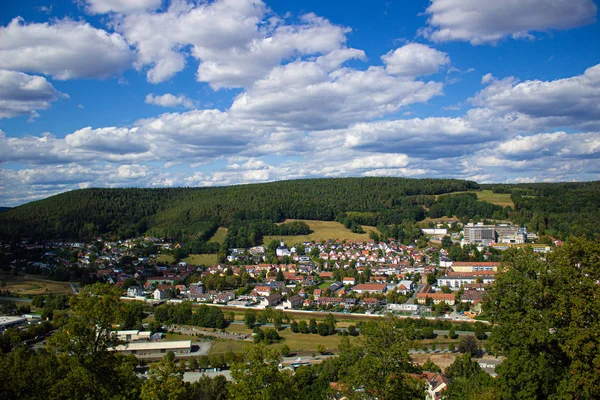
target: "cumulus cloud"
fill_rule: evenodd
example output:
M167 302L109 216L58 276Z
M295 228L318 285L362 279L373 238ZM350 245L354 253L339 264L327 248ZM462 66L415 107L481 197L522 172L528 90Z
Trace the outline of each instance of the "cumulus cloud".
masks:
M198 105L194 100L190 99L183 95L176 96L168 93L163 95L155 95L151 93L145 97L145 103L159 106L164 107L173 107L194 108Z
M132 53L125 39L119 33L109 33L104 30L95 28L87 23L65 19L48 23L33 23L25 24L23 19L19 17L14 19L5 27L0 27L0 68L49 75L56 79L61 80L80 78L105 78L119 73L131 65Z
M419 43L409 43L388 53L381 57L386 67L386 71L390 74L411 77L424 76L433 74L438 72L439 68L450 64L450 59L446 53L440 51Z
M523 136L519 135L499 145L496 152L506 158L515 159L530 159L557 156L564 158L600 158L600 132L568 134L564 132L556 132L552 133L544 133L528 136Z
M422 30L421 34L427 38L436 42L459 41L467 41L475 45L489 43L493 44L506 37L511 37L517 39L531 37L531 32L538 32L553 29L568 29L593 23L596 17L597 8L592 0L551 1L543 0L505 0L501 1L493 0L432 0L425 13L428 15L428 27Z
M161 0L82 0L87 12L91 14L102 14L111 12L120 13L126 13L137 12L147 10L153 10L159 8L161 4Z
M499 79L494 78L491 74L486 74L481 81L487 86L470 99L471 103L482 108L469 111L469 115L475 120L488 121L509 120L511 124L520 129L539 131L548 128L560 128L564 127L584 129L600 129L600 63L585 70L583 74L572 77L550 81L531 80L520 82L514 77Z
M283 65L272 70L270 74L236 97L230 109L231 114L277 126L291 127L296 129L313 130L343 128L354 122L377 117L395 112L401 107L416 103L425 102L431 98L442 93L442 84L438 82L423 82L392 76L382 67L370 67L366 70L362 70L340 67L340 63L352 58L362 58L365 54L358 50L346 49L322 56L313 61L300 61Z
M50 108L51 103L59 99L68 97L68 95L61 93L49 82L44 77L28 75L24 73L4 70L0 70L0 119L13 117L23 115L37 116L36 110L46 109Z
M434 158L456 157L463 154L472 152L474 146L485 144L500 138L490 132L478 129L468 121L462 118L430 117L432 118L369 122L356 124L346 129L335 132L329 131L323 133L327 135L338 135L342 137L345 147L359 150L382 153L399 152L415 156Z
M273 15L262 1L252 0L219 0L209 3L198 3L174 2L163 12L122 15L115 18L113 24L137 50L136 68L141 69L147 68L147 78L150 83L158 83L168 80L185 67L188 54L184 49L191 47L190 55L199 61L196 77L198 81L208 82L214 90L224 87L245 87L266 75L268 71L282 62L297 56L324 54L344 46L349 29L332 24L327 20L312 14L303 15L296 24L286 24L284 20Z

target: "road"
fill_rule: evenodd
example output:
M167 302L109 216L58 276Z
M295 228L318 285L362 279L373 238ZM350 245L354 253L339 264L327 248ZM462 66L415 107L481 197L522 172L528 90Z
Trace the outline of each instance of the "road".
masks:
M32 301L33 300L28 298L14 297L8 297L2 296L1 298L0 296L0 300L18 302L22 302L31 303Z

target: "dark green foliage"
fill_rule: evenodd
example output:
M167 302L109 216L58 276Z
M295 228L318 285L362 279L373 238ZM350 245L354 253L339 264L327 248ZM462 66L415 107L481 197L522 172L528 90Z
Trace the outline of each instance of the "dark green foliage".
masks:
M494 380L489 374L482 370L477 362L472 360L470 355L466 354L461 356L456 357L455 361L446 369L445 373L446 377L450 379L450 383L444 393L443 398L449 400L476 400L484 398L495 398L493 395L493 388Z
M155 321L160 324L175 324L192 325L201 327L216 328L220 329L225 328L227 324L222 311L217 307L213 307L205 305L200 305L198 309L194 312L192 310L191 302L186 301L176 304L166 304L159 306L155 309Z
M559 398L581 399L596 398L600 392L600 285L600 243L574 239L549 254L546 262L531 251L507 252L502 269L490 291L489 314L498 325L494 327L490 340L494 350L503 353L507 358L497 369L501 398L525 398L536 399Z
M280 222L287 218L321 220L333 220L339 215L347 211L378 212L377 220L387 223L399 223L405 220L422 220L425 216L424 206L432 202L434 195L479 188L477 183L457 180L388 178L341 178L286 181L265 184L210 188L140 189L87 189L70 192L21 206L0 214L0 238L30 237L43 239L68 238L80 239L105 234L111 234L123 237L132 237L147 232L158 236L177 237L196 237L205 242L218 226L230 226L233 221L261 221ZM290 225L291 230L298 228Z
M492 218L496 212L503 212L503 207L486 202L478 201L476 193L465 193L461 194L439 196L437 203L431 205L429 214L431 218L437 218L445 216L453 216L466 217L469 219L473 219L473 217L478 216L484 218Z

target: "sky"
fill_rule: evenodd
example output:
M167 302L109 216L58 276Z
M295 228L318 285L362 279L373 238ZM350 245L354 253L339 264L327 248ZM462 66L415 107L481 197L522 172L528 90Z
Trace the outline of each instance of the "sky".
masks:
M600 32L594 0L374 0L366 1L262 0L19 0L0 3L0 206L15 206L66 191L91 187L193 187L241 184L305 178L357 176L430 177L469 179L480 183L600 180Z

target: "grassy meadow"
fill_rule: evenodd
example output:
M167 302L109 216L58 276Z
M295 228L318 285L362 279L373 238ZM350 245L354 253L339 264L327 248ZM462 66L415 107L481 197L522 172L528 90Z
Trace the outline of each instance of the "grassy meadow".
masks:
M329 239L338 240L359 241L364 241L369 240L369 231L379 232L376 227L368 226L361 226L366 233L362 234L354 233L344 227L342 223L332 221L299 220L293 219L289 219L284 222L300 221L307 223L313 232L308 235L284 236L265 236L262 242L266 245L272 240L279 240L283 239L288 246L299 244L312 241L318 242Z

